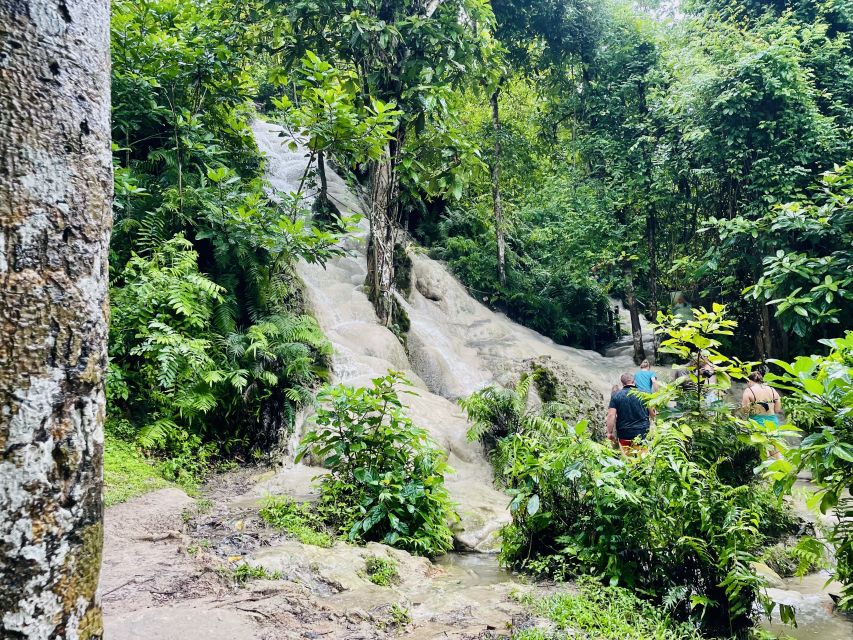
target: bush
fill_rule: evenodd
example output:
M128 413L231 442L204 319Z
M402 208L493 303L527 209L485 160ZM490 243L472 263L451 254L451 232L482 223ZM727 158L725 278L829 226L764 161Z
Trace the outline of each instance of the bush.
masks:
M446 456L429 437L426 431L416 426L404 413L397 391L397 385L410 384L400 374L392 373L374 380L371 388L337 386L324 389L319 395L320 406L315 417L316 428L305 436L297 454L297 461L309 452L331 471L321 479L321 512L328 523L340 529L351 541L377 541L404 549L419 555L435 556L452 548L452 536L449 524L456 516L443 478L450 470L446 463Z
M789 532L792 524L775 495L752 473L734 473L737 461L759 457L777 436L719 406L694 406L684 401L678 410L660 413L645 454L629 457L591 439L584 421L573 428L553 417L534 429L521 429L499 441L497 448L505 481L513 496L511 507L513 522L505 530L501 558L506 565L561 578L585 572L647 595L656 603L665 603L679 619L694 618L708 634L734 634L750 627L753 605L763 583L750 566L766 544ZM717 366L719 380L748 371L714 351L717 344L708 331L726 329L717 310L683 327L677 338L663 343L663 348L688 347L689 352L697 342ZM673 386L650 398L654 404L675 397L684 391Z
M853 332L847 332L844 338L820 341L831 349L827 355L801 356L791 364L774 361L782 370L778 375L768 374L766 379L775 387L788 393L786 405L792 421L806 434L800 445L791 451L786 459L768 461L766 466L776 479L779 491L790 491L798 472L804 469L811 471L815 483L820 487L814 497L814 502L823 512L834 511L839 520L830 532L829 539L837 564L834 572L835 578L845 585L840 606L847 609L853 608L853 498L848 494L853 488L853 372Z

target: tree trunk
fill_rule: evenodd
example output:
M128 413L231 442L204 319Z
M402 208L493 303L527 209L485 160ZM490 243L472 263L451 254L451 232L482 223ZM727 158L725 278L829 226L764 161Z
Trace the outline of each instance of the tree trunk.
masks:
M497 252L498 275L501 286L506 286L505 253L505 241L503 225L503 214L500 187L502 149L501 144L501 126L499 108L500 85L491 95L492 121L495 139L494 144L494 158L492 163L491 172L494 218Z
M655 211L651 209L646 216L647 232L647 246L649 257L649 266L650 294L651 298L649 310L651 322L657 322L658 302L658 292L657 290L658 272L656 246L657 244L656 239L657 223ZM654 357L657 358L658 352L658 337L654 336L653 346L654 352Z
M317 157L318 175L320 179L320 189L317 200L325 213L329 207L328 194L328 186L327 177L325 169L325 155L323 151L319 151Z
M404 132L401 128L396 138L389 143L385 157L371 164L371 195L370 232L368 246L368 292L376 310L379 322L385 326L390 326L393 314L394 248L396 241L396 229L399 205L399 180L397 165L404 138Z
M96 595L101 561L102 531L101 479L107 328L107 266L112 188L110 143L109 8L108 0L0 0L0 241L0 331L3 337L0 347L0 513L0 636L6 640L93 639L103 637L101 608Z
M771 320L768 307L762 300L758 302L759 309L758 310L759 324L755 339L758 356L762 363L773 356L773 345L771 327Z
M632 265L626 263L623 268L623 272L625 281L626 299L631 321L631 327L634 350L634 361L638 364L646 358L643 341L642 330L640 322L640 317L633 282L634 273Z

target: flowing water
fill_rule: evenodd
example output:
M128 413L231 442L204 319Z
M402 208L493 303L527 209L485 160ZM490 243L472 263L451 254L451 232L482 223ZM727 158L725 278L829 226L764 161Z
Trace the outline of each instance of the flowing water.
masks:
M456 541L465 548L481 550L494 549L496 531L509 520L507 496L493 488L491 468L479 446L466 440L467 422L455 401L493 382L514 383L518 373L518 362L542 355L571 370L581 380L586 382L602 402L621 372L634 366L628 353L607 358L596 352L563 347L535 332L518 325L473 299L444 266L413 249L412 291L408 299L401 301L411 323L405 350L393 332L378 324L372 305L362 289L366 276L366 223L363 219L357 230L346 237L347 256L335 258L323 266L302 263L296 268L305 285L311 311L334 346L332 365L335 381L360 387L391 369L406 373L419 394L405 399L407 410L416 423L424 427L448 453L450 465L456 471L446 482L453 498L461 507L462 522ZM260 149L267 155L270 183L278 190L295 193L303 177L308 159L305 150L291 151L277 126L257 121L254 130ZM337 174L328 171L329 196L343 214L365 214L362 202Z
M633 370L631 335L626 334L602 356L596 352L565 347L494 312L470 296L467 290L439 263L414 250L409 252L413 262L413 293L402 303L411 323L405 350L395 335L377 322L374 310L363 289L366 276L366 221L344 240L350 254L332 260L324 267L302 263L298 267L312 312L334 347L332 366L336 382L361 386L391 369L405 372L418 392L404 399L409 414L446 450L455 472L446 483L463 519L455 537L459 546L477 551L495 550L497 530L509 520L507 496L493 488L491 467L479 446L466 441L467 423L455 400L494 382L513 383L518 373L518 362L543 355L571 371L603 398L608 397L621 372ZM829 598L810 585L787 583L777 596L792 599L799 610L800 629L769 627L798 639L845 640L853 639L853 625L846 617L832 614ZM295 193L301 182L308 162L305 150L290 151L279 127L258 121L253 127L258 146L267 155L269 179L276 190ZM512 575L498 567L494 554L450 554L439 560L458 587L461 591L496 587L512 581ZM308 496L313 469L292 464L257 488L257 492L294 492ZM365 214L363 203L340 177L329 170L329 196L343 214ZM643 319L647 352L651 352L651 334ZM626 312L620 305L619 315L624 327L631 327Z

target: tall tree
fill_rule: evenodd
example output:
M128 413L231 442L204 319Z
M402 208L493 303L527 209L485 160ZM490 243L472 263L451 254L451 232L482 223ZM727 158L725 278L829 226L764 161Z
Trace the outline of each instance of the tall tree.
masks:
M531 72L550 70L558 78L565 67L576 63L582 70L591 57L598 34L598 7L578 0L543 0L533 3L523 0L491 0L495 18L495 35L504 47L507 68L496 67L490 91L493 135L493 156L490 166L499 283L506 286L506 263L505 217L501 190L502 158L502 127L500 113L500 95L509 69Z
M447 111L447 91L474 82L482 73L491 42L488 31L494 18L488 4L478 0L302 0L293 4L282 5L297 38L294 53L301 56L304 50L334 51L341 62L352 66L358 75L363 101L368 105L372 99L394 104L402 113L381 157L370 162L370 189L371 199L367 286L381 323L390 324L393 313L394 251L400 212L400 170L406 142L423 128L427 116Z
M107 330L107 259L112 189L109 114L109 3L105 0L0 0L0 231L0 327L3 337L0 349L0 512L0 627L3 639L102 638L102 615L96 595L102 548L101 475Z

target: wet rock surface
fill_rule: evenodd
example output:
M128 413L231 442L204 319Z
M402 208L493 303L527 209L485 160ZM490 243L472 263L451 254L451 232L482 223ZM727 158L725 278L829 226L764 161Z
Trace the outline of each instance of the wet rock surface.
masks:
M320 638L385 638L392 637L469 639L507 636L513 625L526 622L526 614L511 594L537 589L498 569L495 557L479 553L473 566L460 555L439 564L375 542L361 547L339 542L328 548L302 544L267 526L258 515L264 487L275 478L279 489L287 487L288 476L297 481L292 488L298 494L300 474L276 474L267 469L244 469L215 478L195 501L177 488L157 491L108 510L103 573L101 586L108 637L117 639L202 640ZM401 581L389 587L375 586L366 577L366 557L387 557L396 563ZM234 570L243 565L264 568L266 578L237 581Z
M315 467L288 464L278 469L243 469L214 479L197 502L178 489L160 490L107 510L101 583L107 638L181 640L377 639L390 637L470 639L508 637L511 628L547 625L543 620L531 620L512 596L513 592L549 593L554 587L528 584L499 570L493 554L457 555L436 564L378 544L359 547L339 543L328 549L301 544L267 527L258 517L259 503L266 495L288 495L301 502L317 499L312 479L324 470ZM377 325L373 308L362 289L366 272L364 252L365 226L344 241L352 254L332 261L325 268L301 263L297 269L305 285L308 305L334 346L334 381L359 386L395 368L408 376L419 395L406 398L407 412L446 450L453 472L446 483L462 518L454 534L458 548L483 552L497 550L499 528L509 520L508 496L494 488L491 468L480 446L466 441L467 422L455 400L493 383L514 384L520 374L538 368L547 370L556 401L575 403L579 414L601 408L620 372L635 368L625 344L618 345L605 357L596 352L565 348L478 303L443 266L412 249L411 290L402 304L411 324L404 347L392 332ZM269 179L278 190L292 191L303 175L306 160L301 153L288 151L275 126L256 122L254 129L261 150L268 154ZM362 574L367 555L382 555L396 560L402 580L391 588L373 585ZM329 196L343 213L363 213L361 203L340 177L329 171ZM839 617L824 613L836 627L798 638L840 639L852 637ZM234 570L244 563L277 578L235 581ZM547 388L539 388L539 400L549 401ZM828 604L821 594L814 612ZM785 582L779 592L797 589ZM291 454L298 431L287 448Z

